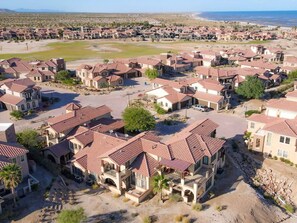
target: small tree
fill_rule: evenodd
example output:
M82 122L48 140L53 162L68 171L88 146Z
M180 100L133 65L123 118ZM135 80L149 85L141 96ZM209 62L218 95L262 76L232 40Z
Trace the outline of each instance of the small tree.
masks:
M55 76L55 80L57 81L61 81L61 82L69 79L70 77L70 75L68 71L66 70L61 70L63 71L59 71Z
M291 71L288 75L288 81L291 82L292 82L297 79L297 70L293 71Z
M160 198L163 202L163 189L167 189L169 186L169 180L166 178L165 178L164 174L158 175L160 174L156 175L153 179L153 191L156 193L160 193Z
M79 209L69 210L62 210L60 214L58 215L57 220L58 223L80 223L87 219L83 208L77 208Z
M248 76L244 82L240 85L236 91L236 93L248 99L258 99L263 96L265 89L263 84L261 80L256 77L250 77Z
M10 115L17 120L21 120L22 119L24 115L23 112L22 112L18 110L12 110L14 111L10 112Z
M24 146L26 148L30 150L35 149L41 149L42 147L42 141L40 138L40 136L37 131L36 131L32 129L26 129L21 132L19 132L16 134L17 140L17 142Z
M129 107L127 107L124 111L122 115L125 125L126 130L133 132L139 132L151 130L155 128L155 124L156 124L154 117L149 111L141 107L133 106Z
M104 59L103 62L104 64L108 64L109 63L109 59Z
M5 187L9 189L11 189L11 191L13 195L14 200L14 204L16 204L16 198L15 189L22 180L21 171L20 167L18 165L14 164L10 164L3 167L0 173L0 180L3 181Z
M145 70L145 75L151 80L152 80L158 77L159 75L158 70L154 68L155 69L151 69L149 68Z

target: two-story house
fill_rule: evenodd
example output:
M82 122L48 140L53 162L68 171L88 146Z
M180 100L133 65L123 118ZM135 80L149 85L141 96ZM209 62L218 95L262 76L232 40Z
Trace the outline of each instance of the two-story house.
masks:
M215 110L219 110L223 108L226 104L227 100L226 100L228 96L227 95L225 86L220 83L219 81L212 79L204 79L192 78L189 86L192 89L196 92L193 96L195 99L194 104L198 104L206 106Z
M1 107L8 110L12 110L27 111L32 109L33 110L40 107L41 105L41 89L42 88L35 86L35 82L31 81L28 77L24 79L7 79L3 81L0 82L0 94L2 94L2 96L0 96Z
M96 108L90 106L82 107L77 104L71 103L66 105L65 112L67 113L49 119L47 122L48 126L46 128L46 141L48 146L56 144L60 142L66 138L74 129L80 126L85 126L87 127L101 119L106 118L111 118L111 109L104 105Z
M54 58L47 61L35 60L37 61L27 61L17 58L10 58L12 59L4 60L0 61L0 70L2 69L1 73L6 77L13 78L30 78L32 81L37 82L41 82L46 81L53 80L56 73L62 70L66 70L66 66L65 62L63 58Z
M168 190L164 190L165 193L170 194L174 192L180 193L185 202L191 202L195 203L205 194L210 190L214 183L214 178L218 169L224 166L225 159L223 146L225 141L214 138L217 126L218 125L207 119L196 122L173 137L165 142L161 142L160 138L149 132L142 133L132 138L117 146L100 156L101 158L101 181L105 183L115 193L121 194L124 193L126 197L138 203L144 200L153 190L151 183L152 178L158 174L165 174L165 177L169 179L169 186Z
M17 164L20 167L21 171L21 175L23 180L28 180L29 173L29 169L27 157L27 153L30 152L24 148L20 145L16 143L16 138L14 126L12 123L0 123L0 172L6 166L13 163ZM0 182L0 195L4 200L0 200L0 214L2 213L2 209L1 204L5 200L8 199L12 198L12 192L9 188L5 188L2 182ZM29 185L29 191L31 190ZM19 189L23 189L25 188L21 188Z
M155 102L161 106L164 109L168 111L180 110L181 109L192 105L192 99L191 95L194 93L188 89L188 84L184 81L186 80L177 81L173 81L161 78L157 78L151 81L153 90L151 90L146 92L146 95L150 97L154 98Z
M286 98L279 99L277 100L273 99L268 102L266 106L266 111L262 114L254 114L248 118L248 127L247 131L251 133L250 144L251 149L264 154L272 156L281 157L288 159L297 164L297 155L296 151L297 139L297 94L297 90L290 92L286 95Z

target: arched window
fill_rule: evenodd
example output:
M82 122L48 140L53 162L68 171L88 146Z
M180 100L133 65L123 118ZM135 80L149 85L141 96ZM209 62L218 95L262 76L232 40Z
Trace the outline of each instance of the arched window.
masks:
M30 107L30 103L27 103L27 109L30 109L31 105Z
M23 103L21 106L21 110L25 110L25 107Z

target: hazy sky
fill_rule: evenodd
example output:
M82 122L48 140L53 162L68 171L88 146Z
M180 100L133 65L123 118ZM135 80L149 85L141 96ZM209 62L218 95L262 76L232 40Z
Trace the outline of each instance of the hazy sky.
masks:
M0 0L0 8L17 9L21 8L32 9L48 9L64 11L83 12L184 12L217 11L242 11L265 10L297 10L297 0Z

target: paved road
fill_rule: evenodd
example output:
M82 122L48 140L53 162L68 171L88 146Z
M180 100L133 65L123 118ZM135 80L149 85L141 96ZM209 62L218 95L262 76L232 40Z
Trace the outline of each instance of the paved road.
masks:
M80 95L71 91L52 87L43 87L42 91L45 96L59 97L61 100L50 107L50 110L28 120L22 120L14 122L17 131L27 128L37 128L47 119L51 116L56 116L65 112L64 107L67 104L71 102L76 102L80 103L84 106L90 105L93 106L107 105L113 110L112 115L116 118L121 118L122 111L127 107L129 98L131 100L148 90L151 89L151 85L146 85L147 80L144 78L137 78L136 81L132 80L134 86L121 91L115 91L105 95ZM227 137L225 138L233 137L239 134L243 134L247 127L245 119L232 114L219 114L215 111L204 113L191 109L175 112L184 117L186 112L189 119L187 123L189 124L196 120L200 119L209 118L220 125L217 132L217 137ZM186 125L179 125L177 126L171 126L167 127L162 126L160 130L165 131L167 135L181 130ZM0 122L11 122L8 111L0 111ZM37 122L33 124L31 121Z
M65 113L65 105L71 102L76 102L81 104L84 106L90 105L91 106L98 106L105 105L109 106L113 110L112 115L116 118L121 118L122 112L128 104L129 99L131 100L137 98L138 95L152 88L149 84L145 84L145 82L149 81L144 78L138 78L135 80L130 80L129 84L133 84L133 87L129 87L123 90L119 91L115 91L105 95L80 95L76 93L69 90L52 87L42 86L42 92L43 96L56 97L60 98L60 101L56 103L49 107L49 111L39 114L38 117L34 117L28 120L14 121L10 119L9 111L0 111L0 122L14 122L17 131L27 128L36 128L40 126L43 122L42 120L46 120L51 116L56 116ZM37 121L37 123L33 123L30 121Z

